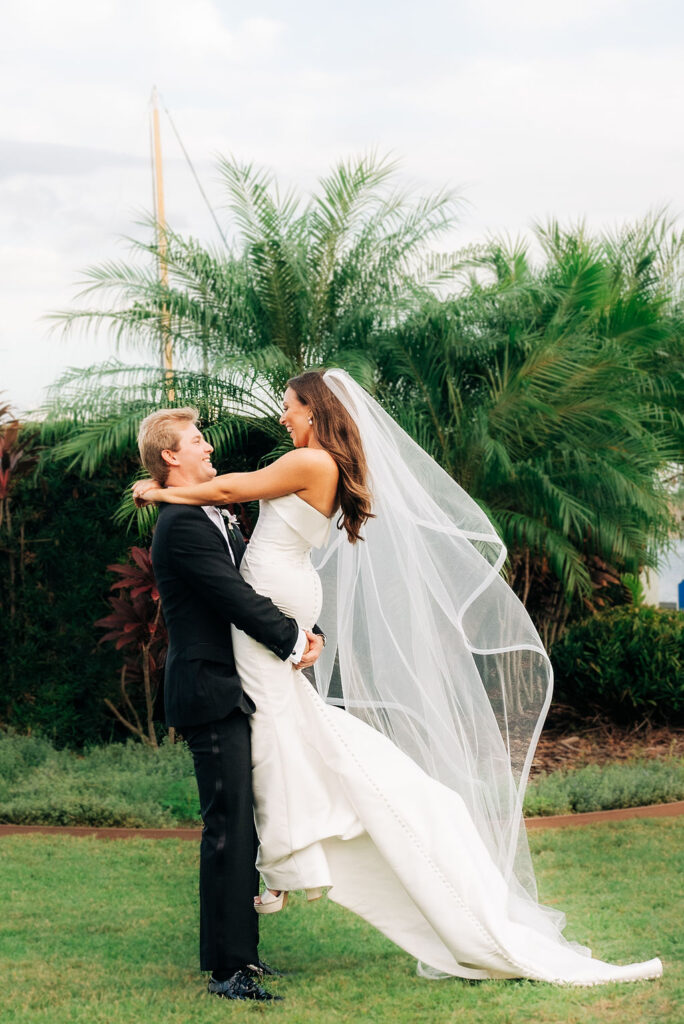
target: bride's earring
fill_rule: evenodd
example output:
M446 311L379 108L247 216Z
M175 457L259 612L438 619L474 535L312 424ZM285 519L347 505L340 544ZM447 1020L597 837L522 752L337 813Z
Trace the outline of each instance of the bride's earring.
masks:
M313 425L313 421L312 417L309 417L308 419L308 423L309 425Z

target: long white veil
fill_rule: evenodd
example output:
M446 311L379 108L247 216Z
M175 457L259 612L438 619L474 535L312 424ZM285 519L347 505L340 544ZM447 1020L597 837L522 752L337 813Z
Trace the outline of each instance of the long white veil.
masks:
M510 912L517 918L544 917L546 930L558 937L563 915L540 911L522 816L523 795L534 750L551 698L553 668L526 610L499 573L507 555L505 547L479 506L423 451L345 371L329 369L322 378L357 423L367 459L375 517L363 529L364 540L350 545L345 532L334 530L328 543L314 558L323 586L323 610L319 621L329 641L316 665L316 685L325 700L342 706L384 734L426 772L462 796L484 843L509 884Z

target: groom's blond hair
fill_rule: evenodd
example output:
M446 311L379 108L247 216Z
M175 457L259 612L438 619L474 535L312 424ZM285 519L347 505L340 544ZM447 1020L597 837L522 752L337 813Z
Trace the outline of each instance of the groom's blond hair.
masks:
M189 407L171 409L162 409L149 414L141 423L137 439L141 462L152 478L158 481L163 487L166 483L170 467L162 457L162 450L177 451L180 443L179 427L187 423L197 423L200 415L196 409Z

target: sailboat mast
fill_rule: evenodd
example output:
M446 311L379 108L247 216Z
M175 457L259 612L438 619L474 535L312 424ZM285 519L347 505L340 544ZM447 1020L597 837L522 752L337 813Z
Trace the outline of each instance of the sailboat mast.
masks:
M164 195L160 123L157 90L154 86L152 93L152 128L154 175L155 218L157 229L158 265L160 282L164 290L168 288L167 240ZM166 370L167 394L169 400L174 401L173 380L173 354L170 327L170 315L165 303L163 304L161 317L162 353L162 366Z

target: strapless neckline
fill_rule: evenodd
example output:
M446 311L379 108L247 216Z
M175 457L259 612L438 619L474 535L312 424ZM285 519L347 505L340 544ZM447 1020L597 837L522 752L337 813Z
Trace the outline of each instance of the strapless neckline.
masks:
M308 546L318 548L324 546L328 540L333 517L328 517L298 495L293 492L273 499L262 500L259 520L249 548L257 541L259 547L264 543L283 549L283 544L288 545L287 534L272 535L274 519L285 524L299 536Z
M295 492L293 492L289 495L282 496L284 497L293 497L306 506L311 509L328 522L332 520L334 513L330 516L327 516L308 502ZM277 500L276 498L271 500Z

